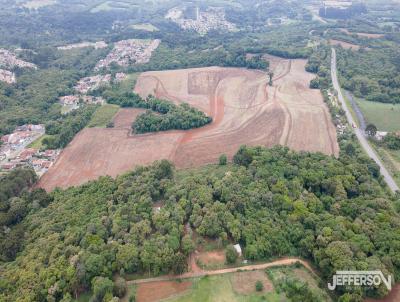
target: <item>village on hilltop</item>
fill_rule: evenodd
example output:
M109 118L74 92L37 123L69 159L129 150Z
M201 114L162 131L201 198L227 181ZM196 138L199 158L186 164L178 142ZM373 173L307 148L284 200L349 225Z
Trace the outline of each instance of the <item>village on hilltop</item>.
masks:
M197 6L196 11L196 15L195 19L188 19L184 17L184 13L183 9L179 7L176 7L169 10L165 18L170 20L178 24L182 29L187 30L193 30L197 32L202 35L206 34L212 30L216 30L233 31L237 30L235 25L227 21L225 17L225 12L223 8L208 8L207 11L201 11Z
M8 50L4 49L0 49L0 66L1 66L7 69L12 69L16 67L23 68L31 68L36 69L37 67L35 64L19 59L15 54Z
M155 40L150 40L131 39L127 40L123 40L115 43L113 50L108 54L106 58L99 61L96 66L94 70L100 70L101 68L105 68L109 67L111 63L115 63L120 66L125 67L136 64L144 64L149 62L153 52L157 49L161 41L157 39Z
M0 81L4 82L8 84L12 84L16 82L16 78L15 73L12 72L7 70L1 69L0 70Z
M66 113L79 108L81 104L96 104L103 105L106 101L101 97L96 97L86 94L89 92L97 89L103 86L108 85L112 83L118 83L124 80L128 76L124 73L120 72L121 73L116 73L113 80L111 74L101 75L97 75L83 78L79 81L75 87L77 94L63 96L59 98L59 102L64 108L63 112Z
M28 68L37 69L37 66L35 64L27 62L18 58L15 54L8 50L4 49L0 49L0 81L10 84L16 83L16 76L14 72L10 71L11 70L15 68Z

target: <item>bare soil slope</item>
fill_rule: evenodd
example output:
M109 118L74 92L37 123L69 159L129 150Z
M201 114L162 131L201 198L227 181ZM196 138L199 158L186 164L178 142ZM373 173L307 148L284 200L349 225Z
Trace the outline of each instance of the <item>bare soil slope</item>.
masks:
M57 162L41 180L39 185L48 190L55 188L81 184L102 175L115 176L131 169L138 165L148 164L156 160L165 158L173 161L178 168L186 168L216 162L220 154L225 153L230 159L241 144L271 146L279 144L286 145L295 150L318 151L328 154L339 155L335 129L326 106L319 91L309 89L309 83L313 76L305 71L306 60L286 60L273 57L269 57L275 76L273 87L268 86L268 77L264 72L243 69L214 67L182 70L145 72L138 78L135 91L144 97L149 94L168 99L176 103L186 102L213 117L213 123L202 128L185 131L172 131L141 135L131 135L127 128L138 114L138 110L122 111L116 115L114 129L83 129L64 151Z

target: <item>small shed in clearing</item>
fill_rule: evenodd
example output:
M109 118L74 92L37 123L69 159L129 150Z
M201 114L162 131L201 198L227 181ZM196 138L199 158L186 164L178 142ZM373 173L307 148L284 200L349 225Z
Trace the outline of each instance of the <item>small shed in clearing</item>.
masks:
M242 250L240 244L236 244L235 246L234 244L234 248L240 257L242 256Z

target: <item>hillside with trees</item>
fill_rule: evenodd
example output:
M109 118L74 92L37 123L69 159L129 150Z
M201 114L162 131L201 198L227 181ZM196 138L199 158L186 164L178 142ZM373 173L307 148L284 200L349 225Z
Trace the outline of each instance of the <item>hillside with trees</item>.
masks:
M18 203L29 205L23 219L7 226L12 232L21 227L25 234L16 254L1 265L0 299L13 302L22 298L26 301L67 301L92 288L94 295L111 297L119 292L112 280L114 275L136 274L153 275L186 271L186 260L193 244L191 237L183 231L187 222L198 235L219 240L225 245L238 242L243 246L245 259L263 261L276 257L295 255L309 259L318 269L327 281L337 269L381 269L385 275L391 272L397 280L400 276L399 249L395 248L400 244L400 199L392 196L380 184L382 180L374 164L360 153L344 154L338 159L320 154L298 153L282 147L270 149L242 147L234 157L234 164L207 167L198 170L178 171L166 160L147 167L141 167L132 172L117 178L103 177L80 187L54 191L49 196L33 197L29 194L20 196ZM338 288L337 294L355 301L364 296L384 296L387 292L386 287L382 286L374 289ZM10 247L2 245L2 254L8 254ZM2 207L3 215L11 215L7 207ZM153 207L156 202L163 204L157 212ZM12 196L9 205L16 204Z

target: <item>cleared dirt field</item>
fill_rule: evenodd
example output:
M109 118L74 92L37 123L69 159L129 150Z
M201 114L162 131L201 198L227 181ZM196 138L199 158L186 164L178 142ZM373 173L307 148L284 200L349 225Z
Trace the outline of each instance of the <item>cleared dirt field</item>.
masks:
M204 266L205 268L214 267L222 267L225 263L226 259L224 250L218 250L214 251L202 252L195 256L197 261L199 261L200 265Z
M178 281L159 281L161 282L145 283L138 285L136 297L136 302L154 302L177 296L182 294L189 290L192 286L192 282L188 281L176 282Z
M356 51L360 49L360 46L358 45L353 44L339 40L331 39L330 41L329 39L329 44L335 46L341 45L343 49L351 49Z
M354 35L354 34L361 37L374 38L380 38L384 36L384 34L380 34L366 33L361 33L351 32L347 29L339 29L343 32L349 35Z
M141 74L137 80L135 91L144 97L149 94L168 99L176 103L186 102L213 117L213 123L204 127L187 131L173 131L131 136L127 128L137 111L133 110L132 114L125 111L118 113L114 120L115 129L86 129L79 133L71 143L63 152L59 159L40 181L40 185L49 191L54 188L81 184L102 175L115 176L131 169L138 165L149 164L156 160L165 158L173 161L178 168L188 168L216 162L221 153L225 153L230 159L241 145L262 145L268 147L279 144L286 145L295 150L318 151L331 155L338 155L338 147L335 128L331 121L329 112L319 91L309 89L309 82L315 76L305 71L306 60L286 60L273 57L269 57L275 76L273 87L268 86L268 76L263 72L243 69L214 67L182 70L148 72Z

